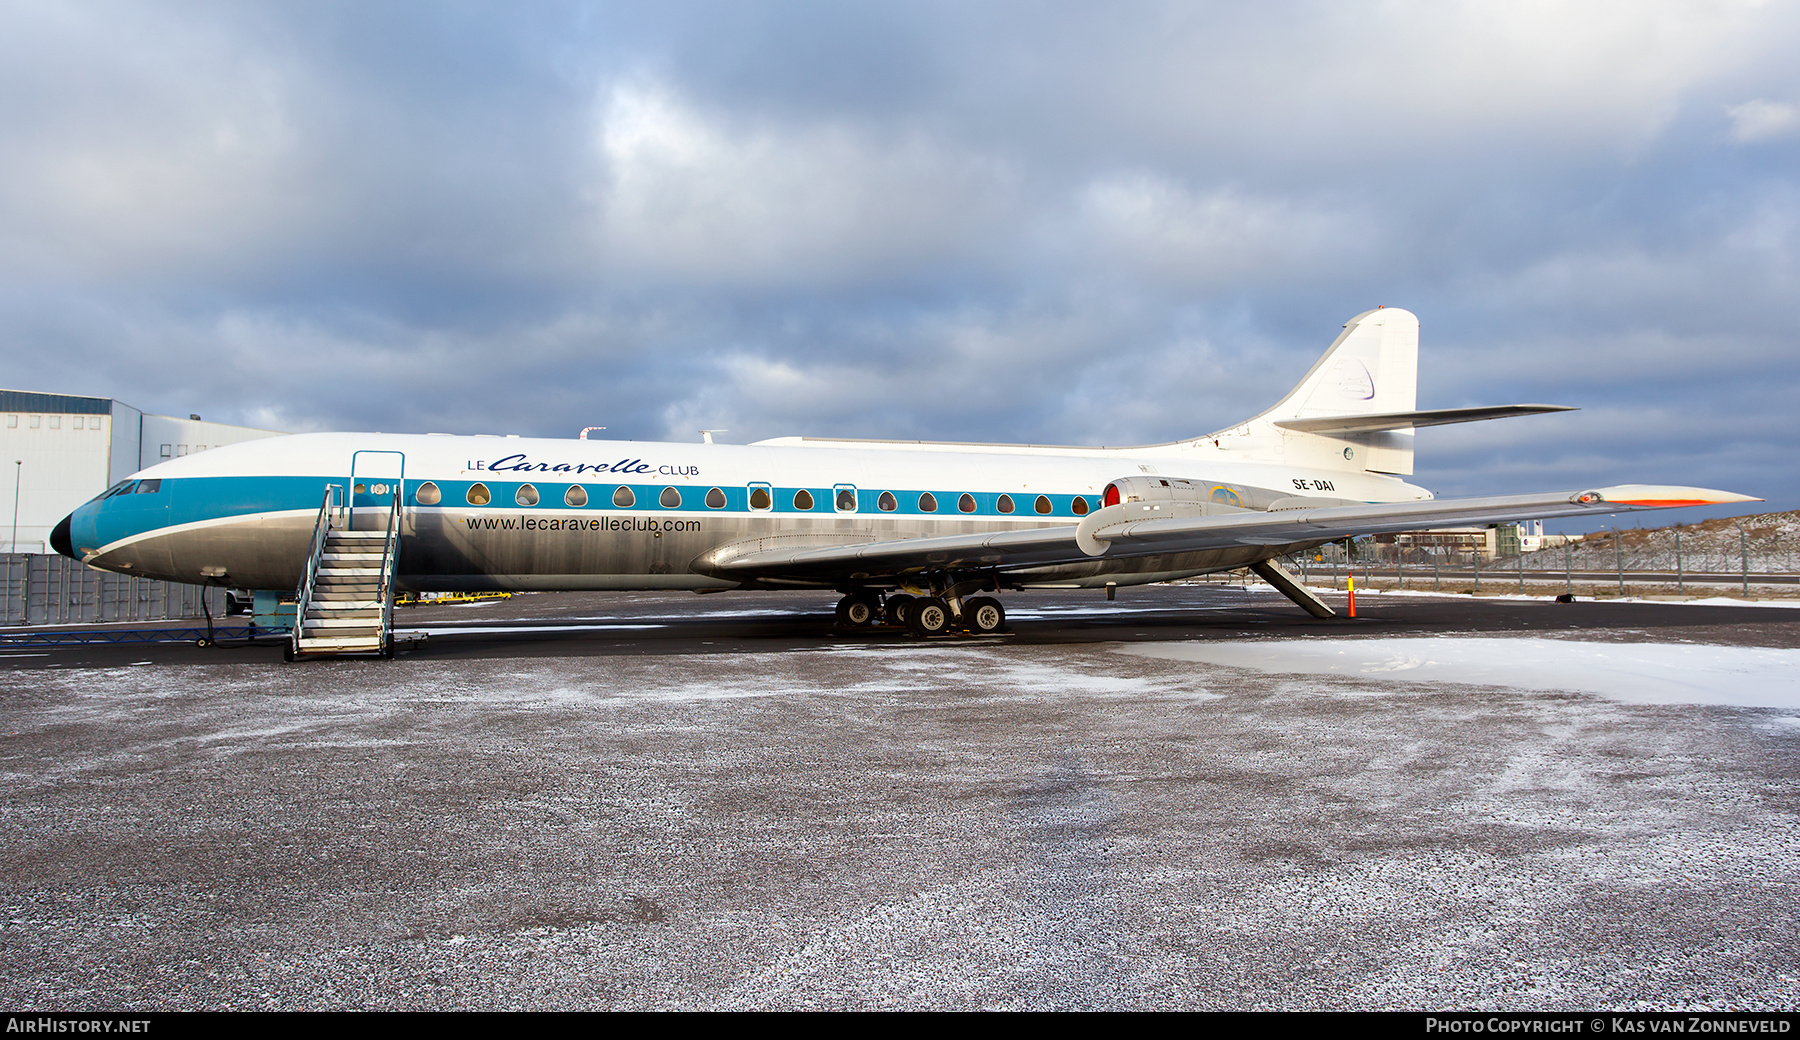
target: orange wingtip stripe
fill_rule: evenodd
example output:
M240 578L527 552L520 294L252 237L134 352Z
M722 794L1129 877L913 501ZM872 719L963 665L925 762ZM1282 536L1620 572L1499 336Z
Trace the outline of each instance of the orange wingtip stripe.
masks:
M1624 504L1648 507L1674 507L1710 504L1726 504L1704 499L1639 499L1635 500L1613 499L1608 501L1618 504Z

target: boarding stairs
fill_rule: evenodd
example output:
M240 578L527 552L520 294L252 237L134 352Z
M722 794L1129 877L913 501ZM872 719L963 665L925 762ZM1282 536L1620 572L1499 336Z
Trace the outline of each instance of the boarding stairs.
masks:
M335 498L341 487L328 485L316 524L305 576L297 590L295 624L286 658L319 655L371 654L391 657L393 650L392 614L395 596L394 579L398 556L400 525L400 492L396 486L384 529L351 530L353 510L336 507Z

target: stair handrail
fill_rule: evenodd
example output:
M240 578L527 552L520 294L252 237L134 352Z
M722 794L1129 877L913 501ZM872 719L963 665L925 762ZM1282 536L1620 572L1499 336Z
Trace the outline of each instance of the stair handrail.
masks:
M334 492L342 492L342 486L328 483L324 489L323 498L316 522L305 574L297 588L293 628L291 634L291 645L294 652L298 653L306 615L323 555L323 551L331 525L330 521Z
M394 576L397 566L397 559L403 486L399 481L393 485L392 500L382 562L379 598L381 613L381 649L385 653L391 649L392 643L391 627L394 596L393 592Z

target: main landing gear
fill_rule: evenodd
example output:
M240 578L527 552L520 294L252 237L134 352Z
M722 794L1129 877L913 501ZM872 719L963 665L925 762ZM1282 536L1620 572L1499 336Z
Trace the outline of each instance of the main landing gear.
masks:
M840 600L836 609L837 622L842 627L850 629L872 628L880 624L904 628L920 637L938 636L957 630L977 635L994 634L1005 626L1005 610L1000 601L992 596L963 597L959 585L944 588L942 595L917 596L898 592L886 595L885 601L874 592L860 591L849 593Z

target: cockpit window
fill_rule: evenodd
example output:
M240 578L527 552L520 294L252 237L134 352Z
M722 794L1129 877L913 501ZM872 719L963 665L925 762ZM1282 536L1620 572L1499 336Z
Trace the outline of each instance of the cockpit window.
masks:
M138 482L135 493L140 494L155 493L160 491L161 479L146 479Z
M125 480L113 486L98 496L96 500L109 498L125 494L130 494L136 482L131 480Z

